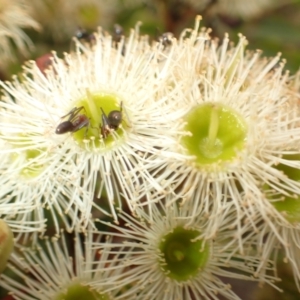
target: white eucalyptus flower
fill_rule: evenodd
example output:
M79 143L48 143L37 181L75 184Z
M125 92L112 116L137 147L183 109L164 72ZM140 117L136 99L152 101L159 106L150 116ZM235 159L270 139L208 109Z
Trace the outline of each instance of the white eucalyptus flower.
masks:
M0 201L1 217L7 219L14 233L44 232L46 228L45 221L53 222L57 233L62 225L69 231L73 229L76 224L82 222L82 217L85 221L90 217L92 203L82 199L81 193L74 191L74 186L63 184L56 175L61 171L60 155L54 151L55 141L51 137L49 129L52 125L51 115L42 102L38 101L34 96L26 93L26 82L22 87L16 78L14 83L0 83L5 86L7 92L3 91L4 94L0 103L1 145L1 158L0 167L1 173L0 182L1 186L0 195ZM69 162L69 167L72 168L72 162ZM34 71L39 72L37 66Z
M108 259L110 251L98 249L92 249L91 244L94 239L99 241L102 236L98 234L94 235L90 230L82 237L76 230L75 234L74 243L70 248L70 240L71 236L63 233L60 239L54 238L50 240L46 238L35 245L35 248L17 247L9 261L7 268L7 273L2 274L0 284L0 286L7 290L13 295L14 299L25 300L31 300L35 299L40 300L66 299L102 299L122 299L118 296L121 292L121 288L114 281L122 270L121 268L117 267L122 258L115 257L113 261ZM99 283L97 288L91 287L90 283L97 278ZM110 292L103 291L101 287L100 281L103 282L103 287L110 288Z
M30 167L25 157L19 157L18 150L12 151L9 145L7 149L7 144L4 140L0 140L1 158L0 167L1 173L0 182L1 186L0 193L0 217L5 220L10 227L16 238L23 236L24 239L25 234L43 232L45 227L45 222L44 218L38 218L35 214L34 210L37 208L37 204L35 200L36 195L38 198L39 190L46 184L43 181L42 185L34 186L25 174L26 167L29 171ZM23 160L24 170L18 167L20 160ZM10 149L11 153L7 153L8 149ZM12 133L9 129L8 135Z
M247 223L241 228L235 226L237 217L233 206L219 216L221 224L214 237L207 238L207 228L209 228L209 219L203 213L194 218L191 217L190 207L186 205L179 208L174 203L167 207L163 205L152 206L151 216L143 210L137 209L138 217L133 217L125 213L121 213L120 218L125 225L123 227L103 222L108 228L108 233L112 238L112 243L93 243L94 247L112 248L115 254L125 253L124 264L128 267L120 279L120 283L131 286L130 292L134 293L136 299L217 299L221 296L227 299L240 299L231 289L227 278L257 281L273 285L275 278L266 274L266 270L275 269L270 261L264 260L264 270L260 268L260 272L255 272L261 261L253 250L255 235ZM241 234L245 236L243 241L244 253L239 253L238 238ZM92 285L97 286L97 279Z
M3 64L8 60L13 60L13 55L12 49L14 45L16 46L19 51L21 51L23 55L27 52L29 48L33 47L33 44L29 38L23 30L25 28L32 28L36 30L39 29L38 23L30 16L29 11L29 5L26 1L20 0L0 0L0 38L1 36L0 46L1 64Z
M245 52L246 40L242 35L237 46L231 46L227 35L220 46L216 40L209 40L208 32L202 30L198 31L199 17L194 30L186 30L178 41L173 40L174 56L181 57L174 71L176 82L184 85L184 93L175 98L185 112L176 122L170 125L173 129L172 134L178 130L178 134L172 136L178 143L171 149L176 153L167 157L169 164L168 170L173 170L172 188L185 201L193 196L201 213L203 209L213 218L208 204L212 196L216 207L223 207L229 199L236 207L237 214L245 206L259 207L261 215L266 215L269 210L269 205L262 198L264 184L279 192L289 196L300 193L300 182L288 177L277 168L277 164L300 166L300 159L292 161L283 158L284 155L290 155L298 153L300 138L299 115L291 114L290 96L287 90L288 73L283 72L284 65L279 56L269 59L260 57L261 52Z
M260 198L261 203L263 203L264 207L258 205L247 209L251 219L256 219L259 226L256 230L258 234L258 246L263 257L271 257L276 254L281 248L284 256L284 262L289 263L292 268L297 287L300 291L300 266L299 262L300 246L300 193L296 190L299 185L300 179L300 159L299 148L296 143L290 150L290 153L280 156L274 168L282 174L277 184L272 185L269 183L264 184ZM287 108L287 114L290 119L299 118L299 106L300 92L298 79L299 73L294 78L286 92L289 96L289 105ZM285 186L285 182L293 183L295 190L292 194L290 189ZM253 203L257 202L257 194L252 195ZM248 193L247 197L248 199L252 196ZM263 209L265 214L260 214ZM286 177L284 182L282 177ZM298 126L300 125L298 120Z
M175 100L171 98L181 93L181 85L169 87L169 80L174 76L171 72L174 62L171 49L166 55L160 45L150 45L146 38L133 31L126 42L122 41L117 45L107 33L100 31L96 36L92 47L78 44L77 53L67 55L63 61L54 56L53 71L48 70L46 78L33 62L25 65L21 81L15 79L13 83L0 83L5 91L5 97L0 104L0 117L1 137L8 145L0 150L0 154L8 156L3 168L8 175L0 179L8 186L2 193L12 199L18 190L18 200L14 203L34 201L40 214L43 203L51 212L56 224L55 212L66 219L65 212L71 219L71 228L78 223L88 224L92 206L97 207L102 213L111 214L116 220L115 205L121 207L124 198L131 210L137 205L148 205L149 201L141 202L144 195L159 194L163 197L169 190L170 182L162 179L169 177L172 170L159 174L166 160L161 156L162 151L167 157L171 147L166 132L173 132L170 126L182 113L179 103L174 106ZM8 181L18 184L17 190ZM30 197L25 197L24 191L28 191ZM154 176L160 177L159 184Z

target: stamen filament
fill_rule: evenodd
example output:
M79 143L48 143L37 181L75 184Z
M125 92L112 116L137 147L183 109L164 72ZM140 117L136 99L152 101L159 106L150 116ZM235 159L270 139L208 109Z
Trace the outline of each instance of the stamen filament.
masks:
M214 105L212 108L210 118L210 122L208 134L208 145L207 143L208 148L213 148L215 145L219 127L219 121L218 106Z
M98 125L100 122L100 108L97 109L97 108L93 99L93 96L89 90L90 89L86 89L87 98L87 102L90 112L92 116L92 118Z

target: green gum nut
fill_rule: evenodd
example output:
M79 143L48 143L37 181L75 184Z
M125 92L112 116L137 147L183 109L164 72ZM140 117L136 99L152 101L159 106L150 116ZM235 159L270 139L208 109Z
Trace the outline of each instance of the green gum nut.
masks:
M110 112L123 110L122 106L121 108L122 101L119 97L113 94L105 93L92 93L87 90L86 93L86 97L79 100L74 104L78 108L83 107L75 118L82 114L86 116L89 120L89 125L73 133L73 136L77 143L85 149L85 145L84 141L88 140L92 140L96 148L105 148L113 144L114 140L111 133L106 132L106 136L103 136L103 132L101 129L106 124L103 124L103 116L102 109L104 113L108 118ZM122 121L119 127L115 131L118 135L120 139L123 135L123 132L121 126L125 129L128 127L126 122L124 120L124 113L122 113Z
M202 240L195 240L200 234L200 232L196 230L188 229L178 226L170 233L164 236L159 246L160 253L162 258L160 262L161 267L167 276L177 281L186 281L196 276L205 266L209 258L209 246L206 244L204 245Z
M274 207L275 207L277 211L281 212L286 219L288 221L293 224L300 223L300 195L296 195L295 197L291 197L283 195L282 196L283 200L281 201L271 202ZM288 178L292 180L299 181L300 179L300 169L295 168L282 164L277 165L275 168L283 172ZM299 161L300 159L300 154L295 154L293 155L287 155L283 156L284 159L291 160L295 160Z
M188 154L193 155L198 166L203 167L216 163L220 164L233 160L237 155L238 151L244 149L247 131L245 120L235 111L219 103L205 103L196 106L184 117L185 125L184 130L190 133L190 135L185 135L181 140L182 145L184 146Z
M13 234L11 230L7 224L1 218L0 221L0 272L1 274L6 267L7 262L13 250L14 244Z
M76 283L72 285L71 285L67 288L66 292L62 293L56 297L55 296L55 300L81 300L85 299L92 300L110 300L110 297L106 294L97 292L89 286L87 285L83 285L80 283Z

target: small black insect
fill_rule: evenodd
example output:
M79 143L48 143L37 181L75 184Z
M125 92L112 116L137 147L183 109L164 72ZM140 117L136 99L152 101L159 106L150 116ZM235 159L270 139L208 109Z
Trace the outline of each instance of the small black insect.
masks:
M121 51L121 53L124 57L126 49L125 48L125 44L123 43L121 44L122 37L124 36L124 32L123 27L118 24L115 24L114 27L114 31L112 37L113 37L112 42L113 40L113 45L117 50L120 44L122 48Z
M79 27L75 33L75 37L79 40L80 40L90 43L95 41L95 37L93 33L90 33L86 30L80 27Z
M173 33L169 32L166 32L162 34L158 37L158 41L163 45L164 49L167 48L167 47L172 45L172 40L174 37Z
M69 116L68 120L64 121L58 125L55 131L56 134L63 134L69 132L75 132L83 128L84 127L86 127L86 130L85 135L86 135L90 122L89 118L85 115L83 114L79 114L80 112L81 111L86 109L82 106L80 107L75 107L67 114L62 117L63 118Z
M106 115L101 106L101 108L100 108L102 112L102 123L100 127L101 133L104 139L105 138L109 135L112 130L117 130L122 122L123 118L122 116L122 112L123 106L121 101L120 108L120 110L114 110L108 113L110 114Z
M124 34L124 32L123 27L118 24L115 24L114 27L113 40L115 43L119 43L120 42L122 37Z

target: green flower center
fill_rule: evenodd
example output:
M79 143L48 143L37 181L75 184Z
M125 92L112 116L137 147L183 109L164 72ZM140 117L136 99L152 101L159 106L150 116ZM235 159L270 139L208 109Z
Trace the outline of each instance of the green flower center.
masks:
M182 143L189 154L195 156L196 163L200 166L229 161L233 159L237 156L238 151L244 148L246 136L247 132L245 122L239 114L233 110L219 103L207 103L196 106L185 116L184 121L186 121L185 130L191 133L191 135L187 135L182 138Z
M76 283L68 287L66 292L62 293L55 298L55 300L80 300L84 299L95 300L108 300L111 298L106 294L100 293L91 288L90 286L86 285L81 285L80 283Z
M300 221L300 195L293 197L282 195L283 200L281 201L271 202L272 204L276 209L277 210L283 214L287 221L291 223L299 223ZM300 169L295 168L282 164L277 165L275 168L281 171L292 180L299 181L300 179ZM293 160L300 160L300 154L295 154L297 155L287 155L283 157L284 159Z
M200 234L198 230L185 229L180 226L175 228L172 232L164 236L159 246L162 258L161 267L165 272L167 276L178 281L185 281L197 275L201 269L205 266L209 257L209 249L208 245L204 245L202 240L195 240Z
M118 96L112 94L104 93L92 94L87 89L86 97L77 101L74 106L78 108L78 110L71 120L73 124L82 118L84 120L88 119L88 124L80 129L73 132L73 137L80 146L86 149L86 141L93 141L93 148L107 149L111 146L113 146L116 140L113 136L113 132L118 134L118 140L122 138L123 134L123 130L121 128L125 129L128 127L128 123L124 119L124 115L123 104L121 100ZM63 121L68 120L71 115L67 115Z
M40 163L43 159L42 157L39 161L39 157L43 154L45 150L43 149L32 149L22 150L18 151L18 145L26 145L30 146L34 143L30 140L29 136L27 141L27 137L21 136L19 142L13 141L15 142L11 142L11 145L16 148L16 152L12 153L11 156L12 161L15 161L20 160L20 164L25 166L21 169L19 174L23 177L28 179L36 177L44 170L44 165Z

